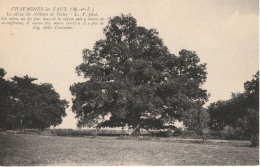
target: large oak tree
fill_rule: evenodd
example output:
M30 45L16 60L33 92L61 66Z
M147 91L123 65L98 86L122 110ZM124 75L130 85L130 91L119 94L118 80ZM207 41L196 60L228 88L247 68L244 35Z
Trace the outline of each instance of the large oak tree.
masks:
M164 123L170 120L180 119L182 111L202 105L208 98L207 91L201 88L206 79L206 64L200 64L200 60L195 52L186 50L181 50L178 56L170 53L155 29L148 29L137 25L136 19L129 15L123 15L110 18L108 25L104 29L105 38L96 42L92 50L86 49L83 50L83 61L76 69L77 73L84 76L86 82L76 83L70 87L73 97L73 105L72 110L76 113L76 117L79 119L78 126L92 125L98 122L98 126L108 126L113 127L126 125L133 128L138 131L140 127L148 127L158 128L163 127ZM105 116L109 116L109 119L104 121L98 121Z

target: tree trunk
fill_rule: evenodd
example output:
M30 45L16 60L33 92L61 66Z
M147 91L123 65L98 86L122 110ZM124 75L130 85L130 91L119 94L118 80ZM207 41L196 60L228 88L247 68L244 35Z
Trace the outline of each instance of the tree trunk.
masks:
M134 127L133 131L129 134L132 135L140 135L140 124L138 124Z

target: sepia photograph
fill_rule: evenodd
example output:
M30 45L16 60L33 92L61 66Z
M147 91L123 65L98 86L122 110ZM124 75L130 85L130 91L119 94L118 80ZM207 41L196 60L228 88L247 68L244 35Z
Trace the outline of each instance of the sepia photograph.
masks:
M259 0L99 0L0 0L0 166L259 166Z

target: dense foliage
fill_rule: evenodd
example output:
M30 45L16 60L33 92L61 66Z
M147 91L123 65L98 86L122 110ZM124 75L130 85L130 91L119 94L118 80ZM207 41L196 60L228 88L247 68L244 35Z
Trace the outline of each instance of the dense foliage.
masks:
M183 122L187 129L189 131L196 135L204 140L205 138L206 140L206 136L205 136L208 130L208 124L210 119L209 118L209 113L206 111L207 110L201 107L198 107L184 112L183 117Z
M86 82L76 83L70 87L71 92L74 97L72 109L79 120L78 126L82 126L98 124L98 126L128 126L133 128L138 131L139 127L148 128L152 126L156 128L162 127L164 123L176 119L181 119L182 112L200 105L204 104L208 97L206 90L202 89L201 86L206 80L206 64L199 64L200 60L195 52L186 50L181 50L178 56L170 53L155 29L147 29L143 27L137 26L136 20L130 15L121 15L110 19L108 24L104 29L105 39L97 41L92 50L87 49L83 50L83 63L76 67L77 74L84 76L88 80ZM107 116L109 120L100 121L100 119Z
M6 74L5 70L2 68L0 68L0 128L4 128L7 125L8 115L11 112L12 108L12 100L11 96L13 93L13 88L12 83L4 79L4 77Z
M66 116L65 110L67 106L68 102L65 100L61 100L59 94L56 92L51 84L43 83L45 84L36 84L32 82L38 79L26 76L20 77L14 76L11 81L6 81L2 76L1 81L1 93L4 93L4 96L1 96L1 102L0 100L1 108L1 123L1 127L6 129L21 128L39 128L43 129L52 126L56 126L62 122L62 117Z
M210 115L210 125L211 129L215 131L219 131L227 128L232 129L232 128L236 131L235 133L248 138L258 138L259 130L259 70L253 77L253 79L244 83L245 91L242 93L232 94L232 99L224 101L219 101L211 104L208 108ZM256 142L258 141L253 141Z

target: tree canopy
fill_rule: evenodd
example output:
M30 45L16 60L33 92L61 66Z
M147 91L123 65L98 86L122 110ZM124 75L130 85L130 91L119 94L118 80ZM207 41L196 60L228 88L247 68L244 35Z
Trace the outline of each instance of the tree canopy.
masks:
M11 82L8 81L4 79L4 77L6 74L5 70L2 68L0 68L0 128L6 127L5 126L7 122L8 117L8 113L11 112L12 105L12 101L11 96L13 92L13 88Z
M98 40L94 45L93 50L83 49L83 61L76 69L78 75L83 75L87 80L84 82L76 83L70 87L71 92L74 97L72 109L78 119L78 126L90 126L96 123L100 126L128 126L133 128L154 125L159 128L166 120L181 119L181 112L202 104L208 99L207 91L200 87L206 80L206 64L200 64L200 60L198 56L195 52L184 49L180 51L178 56L170 53L155 29L148 29L137 25L136 19L130 15L123 15L110 18L108 25L104 29L105 39ZM99 119L109 115L110 119L100 122Z
M204 140L206 138L205 136L206 132L208 129L209 118L209 114L206 109L203 109L205 108L199 106L199 107L189 110L185 111L183 114L183 120L182 118L183 123L187 129L187 130L192 132L195 134L196 134Z
M245 82L244 85L245 91L242 93L232 93L232 95L231 99L223 101L218 101L209 105L208 110L210 114L210 124L211 128L215 130L219 130L223 129L226 125L229 125L234 127L241 126L241 122L249 113L249 109L259 111L259 71L252 77L254 78L250 81Z
M0 113L3 120L1 127L9 129L16 128L39 128L43 129L52 126L56 126L62 122L62 117L66 116L65 110L69 103L65 100L60 99L59 95L54 89L52 85L47 83L42 84L38 84L32 83L38 79L32 78L26 75L27 76L21 77L14 76L10 82L1 77L1 84L0 88L3 90L4 96L1 96L0 105L7 104L3 109L1 105L1 109ZM3 76L2 73L4 74L1 69L1 76Z

